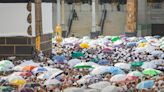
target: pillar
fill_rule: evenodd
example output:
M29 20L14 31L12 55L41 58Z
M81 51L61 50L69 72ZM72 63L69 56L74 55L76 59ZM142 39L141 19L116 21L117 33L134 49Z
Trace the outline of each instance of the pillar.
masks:
M136 0L127 0L127 20L126 18L127 22L126 30L125 34L128 36L136 36L137 30L136 32L137 26L137 11L138 3L137 5L138 1Z
M60 4L60 0L57 0L57 25L60 25L60 20L61 18L60 17L61 13L60 10L61 12L60 7L61 7Z

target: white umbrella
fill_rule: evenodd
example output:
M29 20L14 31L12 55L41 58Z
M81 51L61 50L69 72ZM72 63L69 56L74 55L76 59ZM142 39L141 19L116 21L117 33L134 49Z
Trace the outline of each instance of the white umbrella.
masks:
M102 81L89 85L89 88L96 89L100 90L110 85L111 85L110 82L105 81Z
M65 89L64 88L64 92L84 92L84 89L75 87L69 87Z
M77 59L72 59L68 61L68 65L71 67L75 66L76 64L81 63L81 60Z
M64 72L60 70L55 72L53 72L55 73L51 75L50 78L50 79L54 78L60 74Z
M144 63L141 67L145 69L150 68L156 68L157 66L157 65L151 62L144 62Z
M126 75L124 74L119 74L112 76L110 80L112 82L122 82L126 80Z
M115 66L118 67L122 69L129 70L131 66L129 65L131 64L123 63L116 63Z
M15 80L22 80L24 79L20 76L8 76L7 79L9 82Z
M119 88L118 88L115 86L109 86L105 87L105 88L100 91L102 92L119 92Z
M90 79L94 77L90 75L86 75L84 76L79 80L76 82L79 84L84 84L88 82L89 82Z
M40 66L40 63L36 63L32 60L24 60L23 63L20 64L20 66Z
M23 66L18 65L12 68L12 69L16 71L21 71L23 68Z
M110 73L110 72L107 66L98 66L100 67L96 67L96 68L92 70L90 74L95 75L99 75L104 73L108 73L106 72Z
M164 63L164 60L163 59L159 59L157 60L153 60L149 62L153 63L157 65L160 65Z
M56 85L62 83L56 79L49 79L43 83L45 84L43 85Z
M99 90L95 89L85 89L85 91L83 92L101 92Z
M36 78L39 79L48 79L50 76L48 74L44 73L45 74L41 74Z
M159 56L163 54L164 54L163 51L153 51L150 53L154 56Z

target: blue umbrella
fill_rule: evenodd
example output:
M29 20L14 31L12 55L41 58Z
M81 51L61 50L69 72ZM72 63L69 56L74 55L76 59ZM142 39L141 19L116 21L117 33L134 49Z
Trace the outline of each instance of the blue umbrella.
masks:
M101 60L97 63L100 65L105 65L109 64L109 61L105 59Z
M147 89L152 88L154 84L154 80L148 80L141 82L138 84L137 84L136 88L139 89Z
M33 74L39 73L47 71L47 69L43 67L39 67L35 68L32 70Z
M55 56L52 58L54 62L55 60L55 63L63 63L65 59L65 56L61 55L56 55L58 56Z
M135 42L130 42L128 43L127 43L126 47L133 47L137 45L137 43Z
M120 74L125 74L125 72L119 68L117 67L112 66L108 67L109 72L113 74L113 75Z

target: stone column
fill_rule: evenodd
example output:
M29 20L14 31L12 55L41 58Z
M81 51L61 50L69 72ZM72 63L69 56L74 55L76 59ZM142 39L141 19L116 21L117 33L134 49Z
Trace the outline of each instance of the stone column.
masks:
M127 26L125 34L128 36L136 36L137 22L137 11L138 3L137 5L138 1L139 0L127 0Z
M60 6L61 8L60 4L60 0L57 0L57 25L60 25L61 16L60 18L61 13L60 10L61 12L60 8L61 10Z
M66 32L67 32L65 24L65 11L64 0L62 0L61 3L61 9L62 7L61 12L62 10L61 14L62 18L61 19L62 33L62 37L66 37Z

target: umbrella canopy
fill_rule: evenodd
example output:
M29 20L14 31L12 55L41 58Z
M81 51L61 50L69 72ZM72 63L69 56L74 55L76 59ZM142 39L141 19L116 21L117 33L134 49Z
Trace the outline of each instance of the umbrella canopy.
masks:
M84 68L93 68L95 67L91 67L93 66L88 63L80 63L78 64L77 64L73 67L75 68L79 68L77 69Z
M52 58L55 63L63 63L65 59L65 56L61 55L56 55L58 56L55 56Z
M131 80L135 80L144 76L141 72L137 71L134 71L127 74L127 79Z
M154 80L145 80L147 81L143 81L138 84L137 84L136 88L139 89L147 89L152 88L154 84Z
M76 51L77 52L73 52L71 56L74 58L79 58L84 56L84 53Z
M11 61L7 60L4 60L0 61L0 66L3 66L7 68L11 68L15 66L14 65Z
M32 72L33 74L40 73L47 71L47 69L43 67L37 67L33 69L32 68Z
M135 42L130 42L126 44L126 47L133 47L137 45L137 43Z
M12 68L12 69L16 71L21 71L23 68L23 66L18 65Z
M29 77L33 75L32 74L31 72L22 72L21 71L20 76L25 76Z
M101 60L97 63L100 65L105 65L109 64L109 61L105 59L103 60Z
M30 87L34 88L35 87L39 87L41 85L38 83L32 83L34 82L25 84L24 88L25 87L32 88Z
M26 81L23 79L16 79L18 80L14 80L10 81L11 84L18 85L22 85L26 84Z
M12 92L10 91L14 90L14 88L10 86L0 86L0 92Z
M158 66L151 62L144 62L144 63L141 67L145 69L150 68L156 68Z
M9 82L15 80L22 80L24 79L20 76L8 76L7 79Z
M125 72L118 67L110 66L109 68L108 66L108 70L112 75L121 74L125 74Z
M48 85L46 86L51 85L56 85L62 83L56 79L49 79L43 83L45 84L43 85Z
M87 43L81 43L80 46L82 48L89 48L89 44Z
M113 42L117 42L116 41L120 40L120 37L114 37L110 40Z
M122 69L129 70L130 68L130 64L124 63L116 63L115 66L121 68Z
M136 67L142 66L143 64L143 62L141 61L136 61L134 62L133 63L132 61L131 66Z
M83 92L99 92L99 90L95 89L85 89L85 91Z
M35 68L37 67L35 66L25 66L25 68L24 66L22 70L25 71L31 71Z
M73 87L69 87L65 89L64 88L64 92L84 92L84 89L80 88Z
M76 64L81 63L81 60L77 59L72 59L68 61L68 65L71 67L75 66Z
M146 69L142 71L143 73L143 74L151 76L154 76L159 74L162 73L161 71L153 69Z
M89 88L101 90L106 87L112 84L109 83L111 82L104 81L100 81L102 82L99 82L89 85Z
M109 72L108 67L104 66L98 66L100 67L96 67L96 68L92 70L90 74L93 75L98 75L106 73L110 73L110 70Z
M44 79L42 80L47 79L50 77L48 74L47 74L41 74L36 78L39 79Z
M119 92L119 89L115 86L111 86L113 85L109 86L108 86L101 90L101 92Z
M119 74L112 76L110 80L112 82L122 82L126 81L126 75L124 74Z

